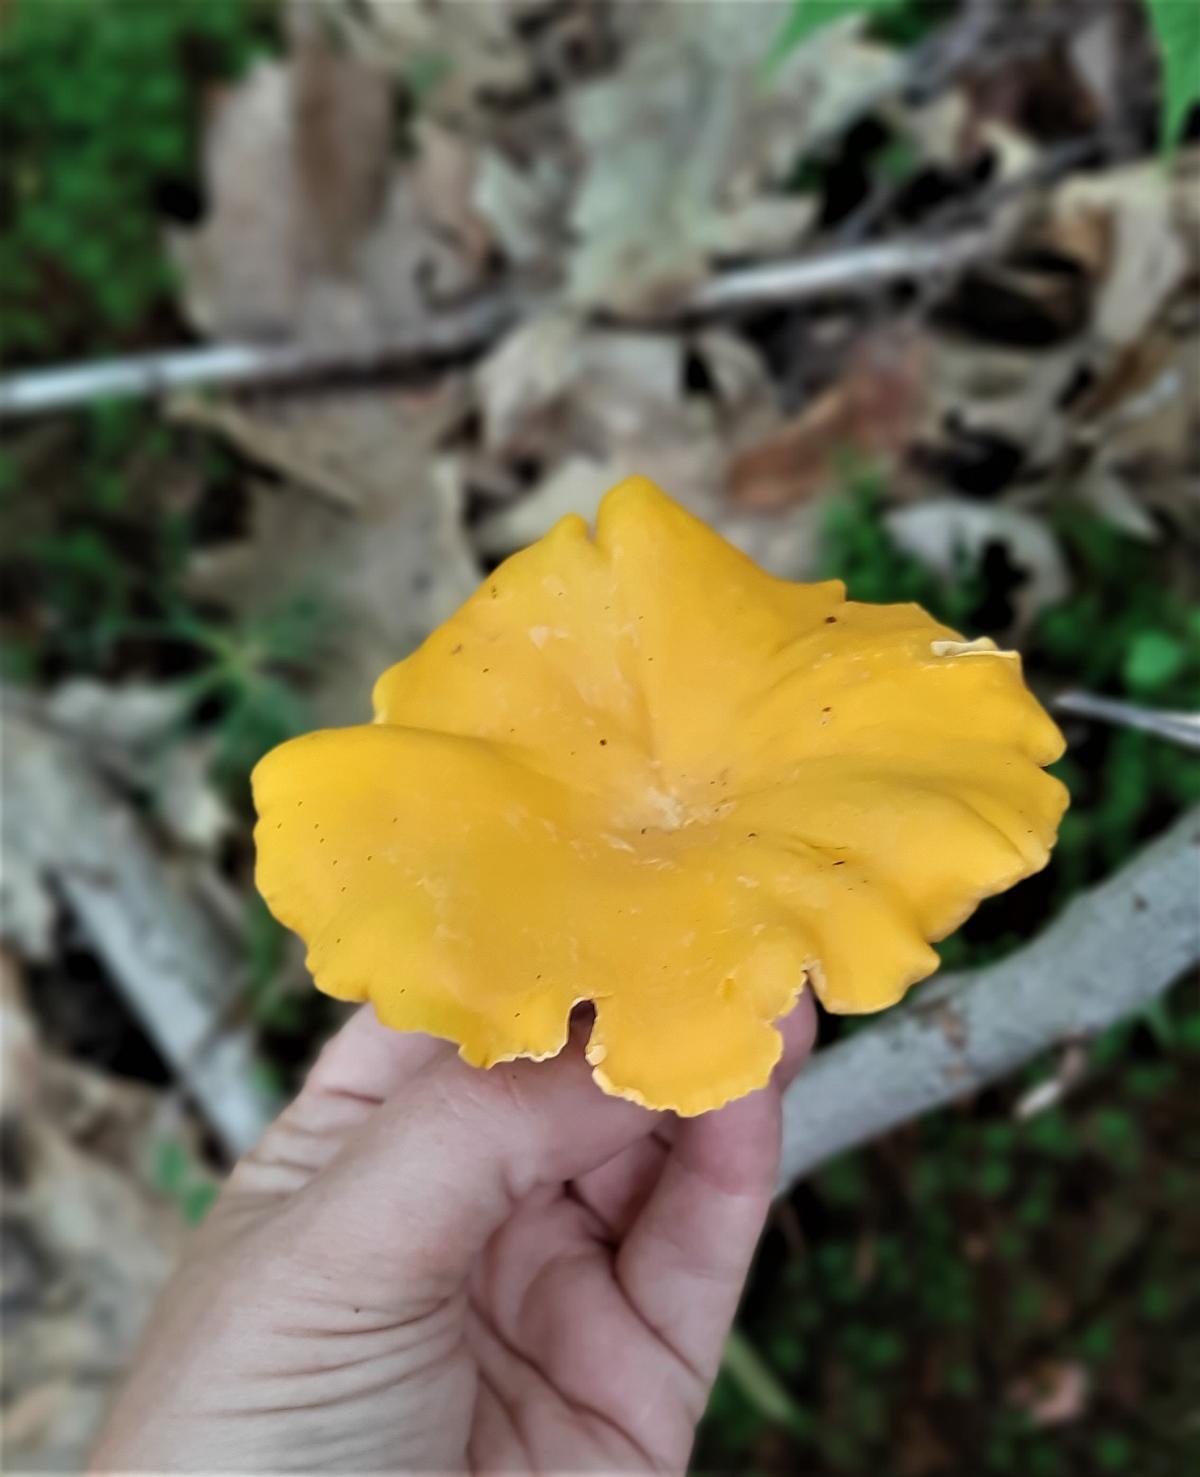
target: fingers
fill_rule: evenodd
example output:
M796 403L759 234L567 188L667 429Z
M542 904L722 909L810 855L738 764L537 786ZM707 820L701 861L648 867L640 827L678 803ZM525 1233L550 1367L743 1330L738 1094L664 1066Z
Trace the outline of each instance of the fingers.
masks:
M539 1184L559 1184L593 1168L653 1130L658 1116L598 1090L575 1040L557 1058L541 1063L522 1061L479 1071L455 1058L435 1060L392 1095L354 1137L344 1153L305 1192L304 1222L323 1257L335 1251L344 1270L374 1274L377 1293L386 1292L388 1268L405 1269L409 1291L439 1299L461 1282L475 1256L519 1199Z
M323 1048L306 1081L305 1090L336 1096L347 1096L378 1103L390 1097L433 1061L452 1058L455 1050L452 1044L424 1034L396 1032L379 1023L372 1005L367 1004L360 1007Z
M588 1211L600 1238L614 1244L621 1240L635 1221L660 1176L673 1142L676 1121L672 1118L663 1123L658 1131L628 1146L604 1164L577 1178L570 1187L574 1196Z
M807 1055L815 1035L815 1012L807 992L781 1026L785 1041L784 1056L771 1085L716 1112L679 1122L673 1148L616 1256L616 1275L627 1297L643 1318L689 1368L705 1381L715 1378L723 1347L774 1191L779 1149L781 1091Z
M643 1208L659 1179L680 1123L673 1115L665 1117L650 1137L633 1144L605 1164L574 1181L572 1188L576 1198L583 1203L595 1218L599 1232L612 1243L621 1241ZM778 1027L784 1041L781 1059L772 1077L782 1090L790 1082L811 1049L815 1031L815 1007L807 992Z
M783 1039L783 1050L772 1079L781 1092L786 1090L810 1054L815 1044L818 1024L816 1008L812 991L807 987L798 998L791 1011L776 1024Z

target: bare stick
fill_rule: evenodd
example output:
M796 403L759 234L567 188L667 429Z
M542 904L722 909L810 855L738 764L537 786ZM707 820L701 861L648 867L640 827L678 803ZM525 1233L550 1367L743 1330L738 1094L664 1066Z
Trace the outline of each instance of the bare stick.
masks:
M217 345L19 373L0 378L0 419L48 413L109 396L151 396L183 388L277 384L340 375L377 373L481 350L523 314L553 306L556 300L495 297L435 319L408 334L369 344ZM994 250L994 239L985 231L971 231L942 240L900 240L793 260L769 263L719 275L661 314L644 314L637 322L665 322L804 302L840 294L856 294L892 281L928 278L958 270Z
M0 419L43 414L110 396L147 397L185 388L295 383L324 376L373 374L472 353L484 347L514 321L519 310L513 298L496 296L444 314L409 332L369 342L322 343L230 344L139 355L0 376Z
M133 808L91 769L82 748L6 704L3 728L3 856L5 869L32 871L53 884L77 918L120 991L230 1154L237 1155L256 1141L280 1105L260 1085L250 1031L220 1024L240 988L242 967L232 939L189 892L150 843Z
M716 276L690 296L683 307L687 314L703 315L789 305L831 295L862 293L889 282L925 278L959 270L983 257L996 247L993 233L974 230L941 240L898 240L789 261L767 263Z
M1072 715L1146 732L1189 748L1200 749L1200 714L1147 709L1128 702L1082 691L1068 691L1055 698L1053 705L1057 710Z
M840 1152L874 1138L928 1110L978 1091L1048 1048L1091 1035L1145 1007L1200 960L1200 811L1197 807L1110 878L1074 901L1040 936L1007 959L984 968L938 978L871 1027L814 1056L785 1096L784 1148L779 1183L781 1191Z

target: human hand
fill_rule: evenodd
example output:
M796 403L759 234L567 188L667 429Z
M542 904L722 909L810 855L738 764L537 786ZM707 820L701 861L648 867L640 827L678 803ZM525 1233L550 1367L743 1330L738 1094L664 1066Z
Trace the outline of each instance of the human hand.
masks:
M469 1069L444 1042L386 1031L365 1006L326 1047L299 1096L238 1166L161 1301L93 1459L93 1470L415 1472L683 1471L773 1192L779 1149L780 1092L812 1047L815 1014L807 992L782 1025L785 1053L770 1086L707 1116L678 1120L600 1093L575 1038L554 1061Z

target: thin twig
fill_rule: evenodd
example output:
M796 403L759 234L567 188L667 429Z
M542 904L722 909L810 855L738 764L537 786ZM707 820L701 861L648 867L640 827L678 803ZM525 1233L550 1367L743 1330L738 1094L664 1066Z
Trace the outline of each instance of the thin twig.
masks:
M790 261L768 263L716 276L690 296L682 310L689 315L706 315L790 305L837 294L857 295L886 283L935 276L957 270L987 255L993 247L992 235L984 231L972 231L944 239L902 239Z
M868 1028L815 1055L785 1096L784 1146L779 1183L781 1191L835 1155L877 1137L927 1111L976 1092L1052 1046L1089 1037L1145 1007L1200 961L1200 811L1197 807L1111 878L1076 899L1040 936L998 964L937 979Z
M1188 748L1200 749L1200 714L1147 709L1131 703L1081 691L1071 691L1059 695L1052 704L1059 712L1146 732Z
M519 315L553 306L556 300L495 297L443 317L407 334L368 344L218 345L18 373L0 379L0 419L43 414L110 396L152 396L183 388L277 384L335 376L376 374L479 351L512 325ZM973 231L942 240L900 239L871 246L755 266L717 276L670 309L638 320L668 322L803 302L838 294L857 294L888 282L925 278L956 270L987 254L992 244L987 232Z
M229 344L167 351L24 372L0 378L0 419L36 415L85 404L103 397L146 397L186 388L294 383L327 376L370 375L468 355L483 348L516 321L522 307L513 297L502 295L480 299L469 307L446 312L412 331L375 340L338 343Z

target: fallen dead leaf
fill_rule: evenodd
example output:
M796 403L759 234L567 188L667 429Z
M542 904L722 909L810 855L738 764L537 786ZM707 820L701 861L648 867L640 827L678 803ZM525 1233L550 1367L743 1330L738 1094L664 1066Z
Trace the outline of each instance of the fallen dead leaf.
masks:
M1022 510L994 503L979 503L945 496L911 506L890 510L885 516L885 524L895 544L943 579L951 580L983 558L990 545L1002 548L1012 568L1025 577L1011 596L1016 632L1025 630L1041 610L1064 599L1071 587L1066 564L1058 541L1042 519Z
M1095 220L1104 221L1112 243L1098 281L1092 330L1101 345L1118 352L1137 341L1155 321L1169 295L1182 281L1189 260L1176 223L1174 190L1169 176L1156 159L1093 175L1073 176L1056 192L1052 206L1052 224L1065 232L1063 248L1067 252L1083 232L1088 239L1096 230Z
M901 85L897 53L864 42L857 21L824 26L773 70L765 63L789 10L782 3L731 4L726 0L701 7L646 6L640 34L616 72L601 81L575 89L567 104L570 124L584 167L569 218L578 243L569 261L567 293L574 302L637 314L672 307L724 256L752 257L792 250L813 224L814 204L783 190L783 183L807 148Z
M392 112L389 80L380 70L355 57L335 51L322 36L315 13L303 6L290 8L294 35L290 67L290 102L294 135L297 219L293 222L303 270L344 278L353 274L355 250L376 216L382 196L392 138Z
M1052 1427L1065 1425L1080 1419L1086 1412L1091 1390L1091 1378L1086 1367L1077 1361L1048 1359L1042 1362L1027 1376L1015 1382L1009 1389L1009 1401L1027 1414L1035 1427Z
M276 465L289 482L254 486L249 538L204 549L194 557L188 579L192 591L246 617L269 612L286 592L313 595L329 613L328 654L320 669L312 703L322 719L344 723L367 710L373 681L384 668L405 655L474 589L480 573L462 534L462 482L446 470L453 463L435 455L439 437L463 412L459 382L449 378L428 392L403 394L389 389L325 392L266 399L240 408L239 435L252 422L255 453L269 464L272 447L286 445L286 460ZM353 512L295 490L328 478L335 463L349 490L341 499Z
M209 217L200 229L170 231L167 241L182 278L186 311L196 327L212 336L275 336L288 332L296 322L303 282L301 264L296 245L296 202L300 192L291 103L291 73L284 63L262 59L241 82L222 86L209 96L203 146L205 183L211 204Z
M153 1089L103 1075L47 1052L39 1040L13 959L0 954L0 1103L5 1125L5 1379L2 1397L6 1467L11 1470L83 1471L100 1420L131 1355L155 1295L173 1265L185 1226L178 1209L153 1191L148 1178L156 1144L166 1135L186 1141L190 1132Z
M886 468L901 456L915 433L922 406L926 373L926 353L920 339L910 334L889 333L871 338L857 351L845 373L822 394L760 444L748 448L735 457L728 478L731 498L748 508L770 509L807 501L828 490L835 480L836 458L847 451L870 458Z
M392 163L390 85L378 69L353 56L339 54L325 41L307 37L290 61L262 60L242 80L217 90L211 100L202 153L209 212L197 229L170 231L167 242L182 276L184 305L193 323L209 336L370 342L391 329L413 327L478 283L487 251L484 227L470 216L468 179L450 181L452 173L470 171L454 141L431 126L421 135L428 151L411 163Z
M588 327L579 316L565 312L532 317L507 337L476 370L475 381L483 417L485 445L495 453L553 461L569 448L593 448L599 454L616 439L648 434L677 412L683 403L683 343L678 335Z
M478 167L476 150L467 139L429 119L419 119L416 128L417 167L413 185L414 197L427 219L457 243L464 258L477 273L485 267L492 245L492 236L488 221L476 204L476 179Z
M520 167L494 146L483 145L477 157L471 201L473 209L486 222L490 236L509 262L521 266L545 265L555 260L563 245L561 222L569 189L569 175L565 165L549 149L539 153L526 167Z

